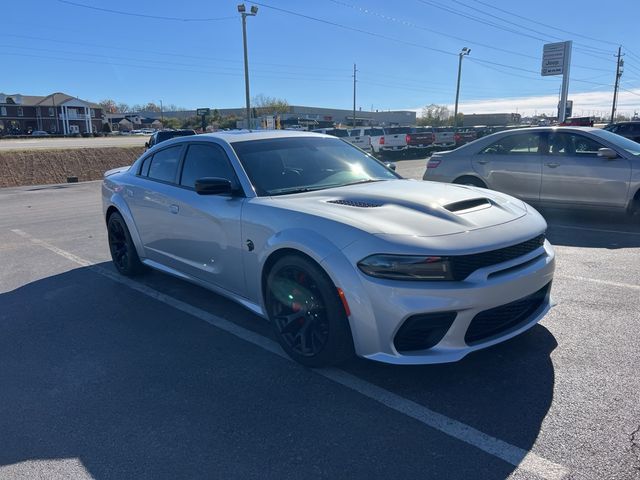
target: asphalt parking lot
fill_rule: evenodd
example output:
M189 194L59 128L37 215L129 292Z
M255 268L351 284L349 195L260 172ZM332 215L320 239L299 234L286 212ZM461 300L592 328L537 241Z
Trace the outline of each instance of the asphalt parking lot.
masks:
M288 360L272 340L267 322L213 293L153 271L133 281L119 277L111 266L99 196L100 182L0 189L0 449L0 479L346 478L523 479L640 479L640 346L640 222L623 216L559 211L543 211L549 223L548 237L557 249L557 268L552 293L557 304L541 323L528 332L496 347L475 353L455 364L414 367L391 366L355 359L339 369L308 370ZM398 162L398 171L407 177L422 178L424 159Z

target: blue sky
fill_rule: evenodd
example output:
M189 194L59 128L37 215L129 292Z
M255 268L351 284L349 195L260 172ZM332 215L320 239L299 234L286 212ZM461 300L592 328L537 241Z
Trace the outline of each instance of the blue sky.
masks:
M487 111L554 112L561 78L539 76L543 43L564 40L574 40L569 98L574 99L574 115L610 111L617 45L622 43L625 62L619 111L631 114L640 108L640 36L636 33L640 1L620 0L610 7L600 0L549 1L467 0L297 0L262 0L256 17L248 18L251 93L285 98L290 104L352 108L352 64L358 66L358 108L369 109L417 109L429 103L453 104L459 50L466 45L473 51L464 61L461 92L461 111L468 113ZM219 0L168 1L23 0L3 3L3 26L0 30L0 55L3 67L0 77L0 92L42 95L59 90L94 102L107 97L128 104L162 101L190 108L205 106L222 108L244 106L241 21L236 9L237 1ZM87 8L81 5L124 12L128 15Z

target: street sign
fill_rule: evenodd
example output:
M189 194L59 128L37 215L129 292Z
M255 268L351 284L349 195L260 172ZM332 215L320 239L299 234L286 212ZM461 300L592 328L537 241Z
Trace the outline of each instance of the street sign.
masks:
M197 111L197 115L200 116L205 116L210 114L210 108L198 108Z
M542 76L563 75L565 70L565 67L568 66L571 46L571 41L567 42L562 42L547 44L544 45L543 50L541 73Z

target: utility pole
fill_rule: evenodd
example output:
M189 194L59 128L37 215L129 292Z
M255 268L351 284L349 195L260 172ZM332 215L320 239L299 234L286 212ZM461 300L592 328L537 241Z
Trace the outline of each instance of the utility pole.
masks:
M163 106L163 102L160 98L159 102L160 100L161 116L161 122L164 124Z
M454 127L457 127L457 120L459 97L461 74L462 61L463 57L470 54L471 49L464 47L459 54L459 61L457 79L457 84L455 101L454 114L454 122L453 120Z
M258 7L253 5L248 13L244 4L240 4L237 8L242 18L243 38L244 60L245 86L247 129L251 131L251 119L250 98L249 81L248 60L247 45L246 22L246 16L255 16L258 11Z
M357 72L356 65L354 62L353 71L353 125L354 129L356 126L356 81L357 83L356 74Z
M616 74L614 86L614 91L612 108L611 117L611 123L615 123L615 113L616 109L617 97L619 86L619 82L622 74L623 62L621 52L621 46L619 46L617 56Z

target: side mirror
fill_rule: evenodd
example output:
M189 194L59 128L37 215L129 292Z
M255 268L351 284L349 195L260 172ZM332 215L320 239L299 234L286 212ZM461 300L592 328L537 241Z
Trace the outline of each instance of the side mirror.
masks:
M232 193L232 187L231 182L227 179L212 177L207 177L196 180L195 187L196 192L200 195L215 195Z
M150 148L149 142L145 142L145 148L148 149Z
M394 171L396 171L397 165L395 163L391 162L385 162L386 167Z
M605 158L610 160L613 159L618 158L618 154L613 149L609 148L600 148L598 151L597 156Z

